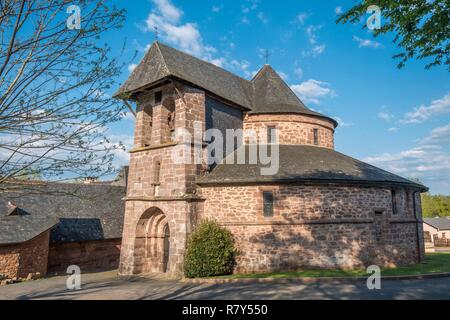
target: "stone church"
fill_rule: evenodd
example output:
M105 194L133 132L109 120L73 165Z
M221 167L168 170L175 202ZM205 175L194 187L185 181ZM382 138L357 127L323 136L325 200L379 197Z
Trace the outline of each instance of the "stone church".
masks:
M182 273L187 238L202 219L214 219L233 233L237 253L235 271L241 273L293 270L303 267L332 268L358 268L370 265L393 266L416 263L424 259L424 253L420 193L426 191L426 187L347 156L334 150L334 134L338 124L334 119L307 108L270 65L266 65L249 81L212 64L162 44L156 41L115 96L120 99L137 103L134 146L131 151L119 272L123 275L156 272ZM239 151L251 149L254 141L245 133L258 132L257 145L277 145L279 156L277 173L270 175L261 175L262 162L230 163L226 161L214 164L192 162L180 163L173 160L172 153L182 142L177 139L176 130L182 128L194 135L195 123L200 123L203 131L213 128L225 133L227 129L242 129L244 133L239 145L223 156L234 158ZM185 146L195 152L204 153L211 141L204 139Z

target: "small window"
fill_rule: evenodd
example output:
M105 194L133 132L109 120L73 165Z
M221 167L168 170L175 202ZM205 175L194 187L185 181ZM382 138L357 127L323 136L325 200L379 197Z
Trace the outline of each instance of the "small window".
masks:
M446 233L444 231L442 234L442 238L445 238L446 240Z
M156 93L155 91L155 104L158 104L162 102L162 93L161 91L157 91Z
M276 127L272 126L269 126L267 130L268 136L268 143L271 144L276 144L277 142L277 131Z
M319 140L318 133L318 129L316 128L313 129L314 141L314 145L318 145L319 143L318 138Z
M374 212L376 216L382 216L383 215L383 211L381 210L375 210L375 212Z
M263 204L264 216L267 217L273 217L273 205L274 197L272 192L263 192Z
M398 213L397 207L396 192L395 190L391 190L392 206L392 213L393 215L397 215Z
M160 182L160 177L161 165L160 161L158 161L155 163L154 170L154 182L155 184L159 184Z

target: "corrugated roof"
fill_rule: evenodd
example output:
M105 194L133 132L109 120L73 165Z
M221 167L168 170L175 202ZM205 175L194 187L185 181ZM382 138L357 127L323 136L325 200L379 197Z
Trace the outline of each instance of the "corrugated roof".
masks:
M199 179L198 181L199 185L206 184L272 183L307 182L327 182L369 183L372 185L384 185L397 184L408 185L425 190L425 187L409 180L388 172L335 151L331 149L304 145L279 145L279 169L277 173L273 175L261 175L261 168L267 166L260 164L224 164L229 161L225 159L222 164L217 165L212 171ZM246 163L249 163L249 145L241 147L245 149L246 159ZM228 157L236 157L237 151Z
M109 184L78 184L56 183L19 183L19 184L0 185L0 226L0 244L14 241L19 242L32 235L42 231L42 227L46 225L45 221L52 221L59 218L59 223L51 232L51 243L121 238L124 215L124 203L122 199L126 194L126 188L122 186L113 186ZM8 210L8 201L16 205L22 214L19 218L15 216L5 217Z
M438 217L434 218L423 218L424 222L433 227L440 230L450 230L450 219L448 216L447 218L443 217Z

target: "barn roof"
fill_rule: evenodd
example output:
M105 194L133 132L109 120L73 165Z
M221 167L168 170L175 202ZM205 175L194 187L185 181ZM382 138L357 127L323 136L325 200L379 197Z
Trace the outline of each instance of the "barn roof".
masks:
M50 236L51 243L70 242L121 238L124 213L124 203L122 199L125 195L125 186L114 186L108 183L79 184L59 183L9 183L0 187L0 244L11 243L18 243L26 241L53 227ZM11 204L16 206L18 211L17 215L7 215L11 210Z
M331 149L312 146L300 145L279 145L279 169L277 173L273 175L261 175L261 168L269 167L260 163L256 164L249 164L249 157L250 147L247 145L240 148L245 148L246 164L225 164L231 163L230 159L237 159L236 155L239 150L230 155L220 164L213 168L211 172L205 175L198 180L199 185L218 184L237 184L260 183L289 183L302 182L325 183L335 182L357 184L382 185L408 185L423 190L427 190L424 186L350 157Z
M308 109L272 67L265 64L251 81L242 78L222 68L160 43L156 41L150 48L140 63L131 74L127 81L123 84L115 95L117 97L128 96L171 78L181 79L242 107L249 110L251 114L270 113L296 113L322 117L332 121L337 127L337 122L333 119Z
M439 230L450 230L450 218L448 217L438 217L434 218L423 218L424 222L429 225Z

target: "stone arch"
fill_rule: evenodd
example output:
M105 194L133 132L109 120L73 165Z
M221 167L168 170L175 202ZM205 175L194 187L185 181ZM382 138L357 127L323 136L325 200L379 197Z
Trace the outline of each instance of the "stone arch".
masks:
M154 207L145 211L140 218L136 226L136 231L134 249L134 273L136 274L156 272L164 272L168 271L169 256L170 248L170 230L166 215L158 208Z

